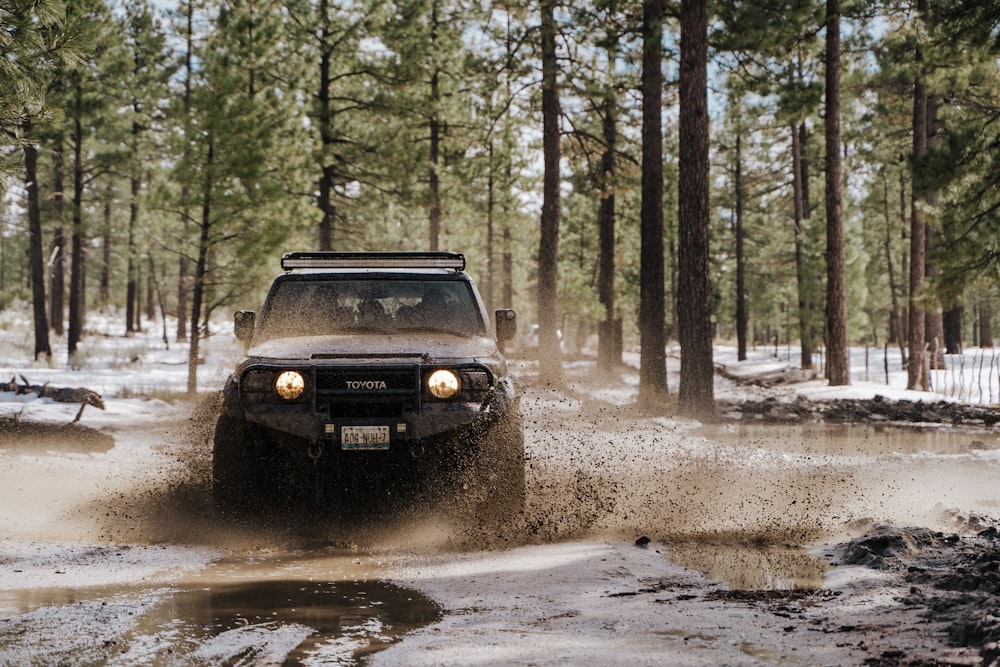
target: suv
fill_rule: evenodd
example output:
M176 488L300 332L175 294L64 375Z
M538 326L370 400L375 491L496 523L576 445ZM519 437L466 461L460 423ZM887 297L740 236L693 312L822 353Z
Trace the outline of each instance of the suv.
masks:
M524 504L524 441L519 406L520 396L498 344L516 335L515 311L497 309L495 330L461 254L445 252L393 253L294 252L282 256L283 273L275 278L260 312L240 311L235 314L235 333L247 352L227 381L214 438L213 463L213 496L223 511L263 505L298 488L312 488L317 499L332 497L346 511L354 515L373 505L391 507L411 492L448 488L437 480L457 481L453 488L472 493L482 507L507 514Z

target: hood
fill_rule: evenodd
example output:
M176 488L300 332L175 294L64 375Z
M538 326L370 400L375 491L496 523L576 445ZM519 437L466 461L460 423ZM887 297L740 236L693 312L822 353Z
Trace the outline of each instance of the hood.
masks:
M399 334L363 336L309 336L274 339L255 345L248 350L247 356L252 358L291 361L303 361L333 359L342 355L358 359L368 355L382 359L395 356L410 358L421 355L429 362L462 359L485 361L497 359L500 355L495 341L485 337L466 337L440 333L430 334L422 333L407 335Z

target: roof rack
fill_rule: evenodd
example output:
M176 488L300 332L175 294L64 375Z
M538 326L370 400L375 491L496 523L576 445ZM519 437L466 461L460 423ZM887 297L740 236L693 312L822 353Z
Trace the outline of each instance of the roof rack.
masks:
M284 270L312 268L442 268L460 271L465 270L465 258L461 253L432 251L416 252L344 252L312 251L286 253L282 256L281 265Z

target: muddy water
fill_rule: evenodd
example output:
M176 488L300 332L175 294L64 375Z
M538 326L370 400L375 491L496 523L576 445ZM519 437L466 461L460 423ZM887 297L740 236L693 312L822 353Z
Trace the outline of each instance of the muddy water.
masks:
M139 665L238 664L355 665L365 656L391 645L407 632L440 619L440 607L418 593L370 578L376 565L354 553L321 551L269 554L248 559L225 559L182 579L163 583L120 584L75 588L50 588L0 592L0 664L90 664Z
M282 664L352 665L371 653L391 645L405 633L440 619L440 608L419 593L373 579L374 564L349 553L300 552L278 556L271 554L254 562L231 560L217 563L187 582L146 615L133 634L132 646L157 645L154 656L138 655L158 663L185 664L193 658L219 662L241 656L280 656ZM180 646L173 638L184 637Z

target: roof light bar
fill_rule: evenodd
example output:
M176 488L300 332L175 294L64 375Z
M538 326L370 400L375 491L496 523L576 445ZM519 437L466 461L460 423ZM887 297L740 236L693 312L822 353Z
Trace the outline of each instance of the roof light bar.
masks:
M461 271L465 269L465 259L463 254L450 252L333 252L318 251L314 252L296 252L286 253L282 256L281 265L284 270L311 268L441 268Z

